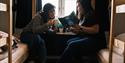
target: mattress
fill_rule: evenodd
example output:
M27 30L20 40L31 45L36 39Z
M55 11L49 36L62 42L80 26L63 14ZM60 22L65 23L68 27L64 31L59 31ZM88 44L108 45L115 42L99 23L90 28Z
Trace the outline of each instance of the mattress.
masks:
M18 43L17 45L18 47L13 49L12 54L12 63L23 63L26 59L28 55L28 49L26 44ZM8 57L5 58L1 60L0 59L0 63L8 63ZM7 54L8 53L4 54L7 55Z
M2 31L0 31L0 47L6 45L6 41L7 41L8 34Z
M106 49L102 50L101 50L99 54L99 55L101 59L101 63L108 63L109 61L109 51ZM113 58L111 59L113 59L112 63L123 63L124 59L124 57L123 56L118 54L114 52L113 53Z

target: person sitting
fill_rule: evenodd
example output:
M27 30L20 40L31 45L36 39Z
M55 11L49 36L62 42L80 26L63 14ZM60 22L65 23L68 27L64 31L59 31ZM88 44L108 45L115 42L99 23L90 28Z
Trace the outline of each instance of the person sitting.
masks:
M46 51L45 42L45 38L44 33L48 31L50 26L51 26L55 24L55 21L53 20L55 17L55 6L49 3L48 3L44 5L43 10L42 12L42 10L36 14L28 25L24 28L22 33L21 34L20 38L21 42L22 42L27 44L29 49L29 58L27 59L32 60L36 63L45 63L46 61Z
M83 56L87 56L88 54L88 56L92 54L96 53L101 49L106 47L106 42L102 39L105 39L104 32L103 32L100 30L101 26L100 28L100 23L96 18L94 11L91 5L91 0L77 0L77 17L79 22L71 27L71 31L75 33L76 35L76 37L68 40L67 42L67 46L62 54L60 59L59 59L58 63L72 63L76 62L73 60L77 59L78 61L76 63L80 62L81 63ZM98 61L90 61L88 62L86 63L98 63ZM83 63L84 63L87 61L83 61Z

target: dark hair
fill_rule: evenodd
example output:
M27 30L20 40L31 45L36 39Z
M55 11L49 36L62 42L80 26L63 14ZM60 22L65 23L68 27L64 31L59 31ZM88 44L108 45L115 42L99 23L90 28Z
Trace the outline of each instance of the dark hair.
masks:
M80 0L77 2L81 2L80 3L84 9L85 12L85 16L91 16L92 15L94 11L91 4L91 0Z
M42 14L41 14L43 18L44 22L47 22L48 17L49 18L48 14L50 10L55 8L55 6L50 3L48 3L44 5Z
M49 10L56 8L55 7L55 6L50 3L46 3L48 4L45 4L43 8L43 12L47 12L48 14Z

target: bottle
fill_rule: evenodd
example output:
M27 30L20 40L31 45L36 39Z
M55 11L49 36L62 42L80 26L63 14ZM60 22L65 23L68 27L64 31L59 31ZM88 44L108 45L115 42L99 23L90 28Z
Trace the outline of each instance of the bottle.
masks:
M55 27L60 28L64 27L63 26L59 19L57 18L55 18L56 24L55 22Z

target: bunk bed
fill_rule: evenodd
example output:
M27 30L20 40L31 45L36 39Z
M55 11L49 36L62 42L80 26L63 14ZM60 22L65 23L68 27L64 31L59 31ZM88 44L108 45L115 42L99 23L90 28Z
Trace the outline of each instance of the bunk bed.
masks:
M17 40L17 38L13 36L12 39L12 43L11 41L12 45L11 44L12 48L12 63L23 63L24 62L28 55L28 51L27 46L26 44L22 44L19 40L18 38ZM1 35L0 42L0 63L8 63L8 49L7 46L8 48L7 42L8 34L2 31L0 31L0 37Z
M123 26L124 24L122 23L125 23L123 20L125 20L123 17L121 18L123 19L118 20L117 17L121 17L122 16L120 15L118 14L125 14L125 0L112 0L111 3L111 18L110 29L109 44L109 48L101 51L99 54L99 55L101 59L101 63L125 63L125 42L124 44L125 40L124 41L125 37L125 29L124 31ZM123 21L120 23L118 22ZM122 15L123 16L125 16L125 15Z
M0 11L2 14L0 15L4 14L7 16L5 17L7 20L6 26L7 25L8 25L7 30L7 32L2 32L4 31L0 30L0 35L1 33L0 38L0 63L23 63L26 59L28 55L28 49L26 44L22 44L20 41L16 42L15 43L16 38L12 38L14 37L12 34L12 0L1 0L0 3L3 5L5 5L1 7ZM3 7L5 8L2 8Z

